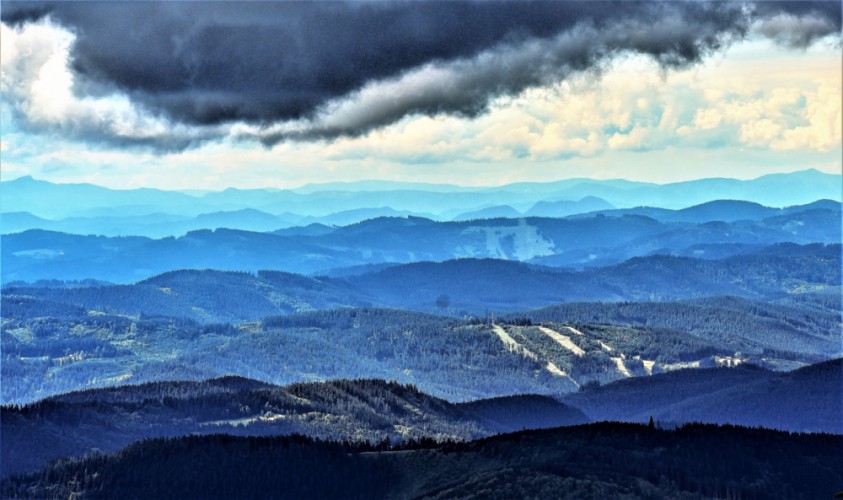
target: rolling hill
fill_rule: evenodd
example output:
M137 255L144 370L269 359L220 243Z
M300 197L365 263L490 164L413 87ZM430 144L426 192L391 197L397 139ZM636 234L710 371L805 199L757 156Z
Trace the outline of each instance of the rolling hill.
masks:
M840 317L831 295L807 294L775 304L725 297L674 303L564 304L547 309L504 316L487 310L485 315L456 318L389 309L337 307L354 297L342 280L315 279L281 273L250 274L189 271L164 275L137 285L70 288L6 288L3 295L2 366L2 401L20 403L76 389L171 379L195 380L234 374L278 384L337 378L384 378L415 384L426 392L455 401L527 393L564 393L595 381L602 383L685 368L752 363L776 369L789 369L840 356ZM328 309L255 319L270 312L305 311L319 307ZM446 312L451 305L429 306ZM242 316L247 322L232 321L234 316Z
M291 272L314 274L338 268L369 264L448 260L456 258L489 258L513 260L557 267L594 267L615 264L631 258L659 254L709 258L719 258L753 252L765 246L780 243L837 243L841 242L840 207L789 212L759 221L662 222L643 215L595 216L560 219L542 218L494 219L448 222L440 222L418 217L372 219L342 227L310 226L267 233L226 229L192 231L178 237L161 238L81 236L38 230L2 235L2 282L47 279L97 279L115 282L132 282L157 274L182 268L210 268L222 270L243 270L276 269ZM219 223L229 215L217 214L214 219ZM249 212L260 220L264 220L265 214Z
M641 378L630 378L602 386L592 386L563 398L564 402L581 410L594 420L645 422L652 417L667 425L686 422L726 423L749 426L761 426L795 432L821 432L843 434L843 393L839 390L843 383L843 361L839 358L784 373L769 372L753 366L741 366L737 368L715 368L700 370L683 370Z
M685 499L723 497L756 498L825 498L833 496L843 481L842 437L838 436L797 434L729 426L690 425L674 430L662 430L634 424L602 423L580 426L518 432L465 443L425 444L389 450L312 440L300 437L264 437L199 436L143 441L111 455L57 461L33 474L4 481L1 492L4 497L32 498L101 495L105 497L206 498L264 498L268 490L280 498L400 498L405 496L439 498L530 498L551 496L564 499L641 497Z
M337 380L321 383L303 383L280 387L240 378L228 377L200 382L163 382L71 393L46 399L26 406L1 408L3 475L32 471L44 465L48 460L64 456L82 456L93 448L110 453L141 439L193 434L274 435L300 434L316 438L371 443L387 442L396 443L425 438L440 441L448 439L461 441L526 428L544 428L585 423L589 420L580 412L551 398L534 396L513 396L505 399L458 405L424 394L413 387L376 380Z
M313 438L360 443L398 444L409 441L464 441L512 431L576 425L592 421L647 422L651 416L661 425L675 427L689 422L728 423L798 432L843 433L843 398L837 390L843 381L843 363L838 359L787 373L775 373L751 366L680 371L585 388L560 400L548 396L516 395L454 404L418 391L415 387L377 380L337 380L280 387L234 376L198 382L160 382L84 391L56 396L20 407L1 407L3 476L36 470L53 458L81 456L94 449L110 453L141 439L194 435L224 434L247 436L305 435Z
M546 267L499 259L466 259L393 265L375 265L332 271L334 277L316 276L309 277L278 271L239 272L184 270L167 272L131 285L31 287L20 283L4 287L4 293L78 305L91 309L131 315L146 314L187 317L206 322L257 320L265 316L344 306L389 306L459 316L520 311L568 302L595 301L664 301L730 295L759 300L774 300L806 292L834 293L840 285L840 245L785 245L758 248L755 253L715 260L659 255L634 258L616 265L579 271ZM194 244L201 245L208 234L199 234ZM192 264L199 266L210 262L196 258ZM129 251L139 242L126 240Z

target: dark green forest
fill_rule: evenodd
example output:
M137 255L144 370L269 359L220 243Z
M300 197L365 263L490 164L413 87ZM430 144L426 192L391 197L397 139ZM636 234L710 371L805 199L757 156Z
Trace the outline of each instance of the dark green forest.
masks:
M557 498L608 497L693 498L787 498L802 499L831 498L843 483L843 438L829 435L803 435L742 427L690 424L671 430L632 424L603 423L548 430L524 431L466 443L409 443L392 450L377 446L315 440L303 437L237 437L225 435L197 436L141 441L115 454L57 461L34 474L11 478L2 483L3 498L64 498L80 494L89 498L337 498L396 498L400 497L497 498L553 497Z

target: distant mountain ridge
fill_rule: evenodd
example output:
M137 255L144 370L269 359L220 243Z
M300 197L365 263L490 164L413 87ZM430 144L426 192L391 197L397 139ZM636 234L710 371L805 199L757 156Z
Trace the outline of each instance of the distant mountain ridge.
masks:
M808 203L821 198L843 201L840 187L843 176L810 170L785 174L771 174L751 180L721 179L704 179L662 185L620 180L573 179L546 183L518 183L494 187L468 188L457 186L380 182L351 183L304 187L296 190L282 189L234 189L193 195L182 192L153 189L114 190L88 184L56 184L27 177L0 182L3 212L28 212L39 217L51 219L98 216L139 216L162 212L182 217L194 217L203 213L240 210L248 208L274 214L290 213L316 217L369 207L387 207L400 212L407 211L415 214L464 213L496 205L507 204L522 212L541 202L555 202L599 198L616 207L652 206L676 209L720 199L737 199L778 207Z
M811 211L826 212L840 212L841 203L833 200L818 200L809 204L790 206L779 209L739 200L715 200L683 209L675 210L645 206L625 209L616 209L600 198L588 197L578 201L540 202L523 213L508 205L495 205L450 216L397 210L387 207L354 209L321 216L302 216L290 213L275 215L251 208L205 213L192 217L161 213L133 216L105 216L73 217L57 220L45 219L26 212L7 212L0 214L0 232L8 234L38 229L78 234L93 234L107 236L143 236L156 238L170 236L179 236L191 231L206 229L228 229L280 233L284 229L294 229L317 224L329 227L351 225L375 218L417 216L439 221L464 221L501 218L548 217L589 218L598 215L617 217L628 215L645 216L664 223L681 222L691 223L753 221Z
M549 217L564 217L576 214L587 213L611 209L615 208L612 204L601 198L593 196L588 196L576 201L565 200L552 202L548 201L541 201L537 203L524 214L528 216Z
M778 216L790 215L798 212L819 211L839 211L842 203L829 199L819 200L802 205L788 206L781 208L769 207L749 201L719 199L681 209L675 210L646 206L623 209L598 210L596 213L609 216L640 215L652 218L664 222L690 222L701 223L718 221L731 222L746 220L762 220ZM594 214L588 213L579 215L586 218Z
M611 268L575 273L504 261L460 261L394 266L342 279L304 276L278 272L242 273L211 271L175 271L130 286L4 287L2 299L3 402L18 402L73 389L111 385L125 380L199 379L234 373L279 384L302 380L351 377L390 378L417 385L431 394L455 400L516 394L569 392L584 384L651 375L680 368L726 366L752 363L779 370L840 356L840 247L778 247L759 255L737 257L718 262L666 257L646 258ZM597 297L637 299L644 302L564 303ZM763 301L710 295L731 290ZM652 300L700 297L677 303ZM546 309L528 309L555 303Z
M783 244L717 260L661 255L638 257L611 266L575 271L500 259L467 259L372 266L353 269L347 274L335 272L336 277L308 276L280 271L242 272L188 269L165 272L132 284L87 288L33 288L23 282L4 287L4 293L24 293L94 307L93 297L103 296L98 304L129 314L152 314L157 310L164 315L187 316L202 321L255 320L265 316L344 306L382 305L437 313L478 314L493 309L500 313L581 301L676 300L730 295L752 299L774 299L796 293L811 291L833 294L840 285L840 245L813 244L805 246ZM236 303L244 305L246 309L226 307ZM771 269L772 263L785 270Z
M442 222L416 216L375 218L340 227L321 224L263 232L223 229L190 231L182 236L159 238L82 236L36 229L2 236L2 281L52 279L76 280L92 278L111 282L132 282L170 270L188 268L209 268L225 270L248 270L271 269L314 274L339 268L374 264L440 261L457 258L489 258L515 260L557 267L594 267L610 265L639 256L659 254L715 259L753 252L776 243L838 243L842 240L839 202L821 201L806 206L772 209L737 202L710 203L685 215L663 211L649 215L620 212L563 218L490 219ZM250 210L243 214L251 223L272 228L271 216ZM759 220L746 220L747 215L731 215L735 203L757 216L773 215ZM219 225L210 221L229 221L233 214L222 213L209 216L207 225ZM719 219L738 219L726 223ZM692 221L675 220L683 217Z

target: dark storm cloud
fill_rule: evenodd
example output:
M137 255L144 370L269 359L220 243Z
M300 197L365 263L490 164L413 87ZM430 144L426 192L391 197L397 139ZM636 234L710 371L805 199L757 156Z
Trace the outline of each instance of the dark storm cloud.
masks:
M44 17L51 12L52 8L48 5L44 4L31 5L14 3L8 7L3 7L1 14L2 22L8 25L19 25L27 22L36 21Z
M75 29L78 37L73 49L75 71L94 82L114 85L151 107L163 110L180 121L202 124L231 120L268 121L302 117L328 99L346 94L370 80L391 76L429 61L468 57L505 39L550 36L587 15L600 15L605 6L590 7L585 3L504 4L500 3L331 3L321 2L201 3L60 3L39 8L61 24ZM20 19L14 5L4 5L3 19ZM28 20L36 7L24 4Z
M2 22L16 25L47 15L76 34L71 56L78 94L102 94L118 90L143 107L177 123L202 127L238 121L261 126L294 121L300 125L259 134L267 145L288 137L312 138L359 134L413 114L449 113L476 116L495 96L515 94L528 87L556 82L573 72L598 68L607 59L623 51L650 54L667 68L693 64L710 52L745 35L753 20L768 20L761 33L789 46L804 46L820 36L840 29L840 3L766 2L753 6L723 2L451 2L288 2L234 3L66 2L42 4L3 2Z
M782 45L793 48L806 48L818 39L835 32L841 32L841 2L806 2L792 1L790 2L762 2L755 6L755 13L759 21L757 28L759 33Z

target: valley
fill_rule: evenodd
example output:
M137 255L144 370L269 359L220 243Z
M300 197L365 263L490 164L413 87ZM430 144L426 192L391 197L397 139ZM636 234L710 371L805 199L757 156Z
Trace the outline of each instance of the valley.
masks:
M425 394L412 386L379 380L347 379L293 384L282 387L239 377L226 377L197 382L156 382L73 392L21 406L5 406L0 409L2 420L4 474L31 472L43 467L50 459L66 456L80 457L94 450L111 453L141 439L169 437L224 434L242 436L302 435L317 439L395 447L410 442L469 441L502 433L576 425L599 421L646 422L652 416L665 428L675 428L691 422L738 425L799 432L843 434L843 423L837 418L843 410L843 398L837 390L843 382L843 358L780 374L755 367L684 370L587 387L564 396L516 395L454 403Z
M496 207L429 219L413 212L350 210L333 218L344 226L304 218L286 228L253 209L159 220L171 230L189 222L209 225L177 236L121 235L108 227L138 227L121 220L88 219L106 235L60 233L46 227L2 234L2 302L0 414L4 496L25 497L83 492L91 486L111 497L127 484L85 475L84 483L52 483L84 463L104 472L164 454L173 471L184 460L206 460L183 448L229 453L246 442L268 449L298 447L295 456L341 474L369 474L356 488L389 497L398 491L445 497L464 495L466 487L532 494L561 486L572 492L683 497L713 484L687 479L703 472L674 455L684 446L704 454L709 446L688 436L717 440L723 436L810 454L819 449L810 434L843 435L841 279L840 202L824 200L784 209L722 199L680 209L606 206L591 198L581 202L539 201L525 212ZM640 455L641 431L673 448L669 483L630 468L638 483L594 476L610 458L608 449L570 445L563 471L546 472L554 455L540 440L616 439L612 454L626 446ZM768 492L767 482L748 488L732 480L729 491ZM470 469L479 482L475 487L448 474ZM783 463L751 463L765 474L779 474ZM397 482L399 490L377 489L378 473ZM409 480L403 471L417 466L432 472ZM298 471L301 482L286 487L319 489ZM236 227L250 219L255 226L212 229L212 220ZM348 459L336 462L331 451L341 449ZM259 461L251 444L243 456Z
M0 500L621 499L734 500L843 498L843 66L843 13L840 0L597 1L565 0L162 1L0 0Z

